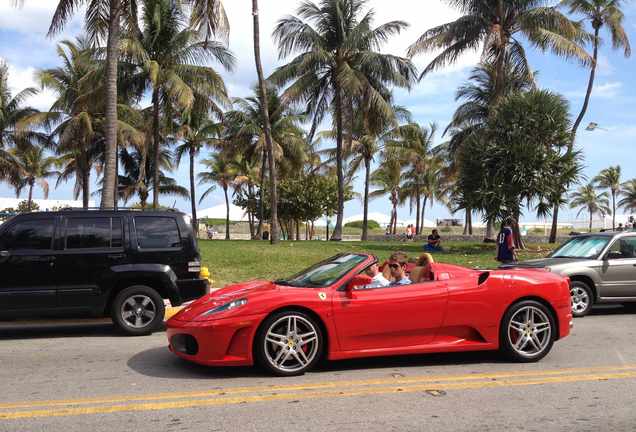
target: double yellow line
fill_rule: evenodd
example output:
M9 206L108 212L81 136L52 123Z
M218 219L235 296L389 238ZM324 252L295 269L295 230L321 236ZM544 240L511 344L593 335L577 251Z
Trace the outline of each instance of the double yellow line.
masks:
M518 371L460 375L421 376L321 382L292 385L237 387L202 391L161 393L62 400L32 401L0 404L0 420L71 416L125 412L154 411L172 409L180 409L275 401L349 397L420 392L429 392L434 395L440 391L557 384L626 379L636 379L636 365L625 365L534 371Z

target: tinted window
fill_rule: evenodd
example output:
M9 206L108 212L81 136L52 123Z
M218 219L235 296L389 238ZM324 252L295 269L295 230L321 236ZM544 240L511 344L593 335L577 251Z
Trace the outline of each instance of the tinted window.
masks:
M17 223L11 227L3 234L2 243L3 248L7 250L46 250L51 249L54 229L54 221L51 219L35 219L37 220L22 221Z
M180 247L181 241L177 224L173 218L165 217L134 217L138 246L147 249L160 249Z
M610 250L613 259L630 258L636 258L636 237L629 237L621 239L613 244Z
M100 218L72 218L67 220L66 237L66 249L99 249L122 246L122 239L121 218L115 218L113 219L105 217Z

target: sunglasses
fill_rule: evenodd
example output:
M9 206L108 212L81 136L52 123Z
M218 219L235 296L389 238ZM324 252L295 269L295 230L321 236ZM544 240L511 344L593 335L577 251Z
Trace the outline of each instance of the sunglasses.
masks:
M388 267L395 269L400 268L400 265L398 264L393 263L388 265L390 266Z

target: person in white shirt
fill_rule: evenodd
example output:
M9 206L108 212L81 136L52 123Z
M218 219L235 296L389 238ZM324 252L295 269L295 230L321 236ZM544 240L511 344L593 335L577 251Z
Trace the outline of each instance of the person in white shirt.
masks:
M377 263L370 266L366 271L368 276L372 277L371 283L362 287L365 289L387 287L390 285L390 281L385 278L382 272L380 272Z

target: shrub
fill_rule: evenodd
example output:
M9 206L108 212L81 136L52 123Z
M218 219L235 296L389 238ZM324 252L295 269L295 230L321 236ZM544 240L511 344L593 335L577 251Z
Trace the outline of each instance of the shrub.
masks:
M353 221L346 224L345 223L345 227L362 229L363 225L363 221ZM368 220L368 229L372 230L380 228L380 224L376 221L372 220Z

